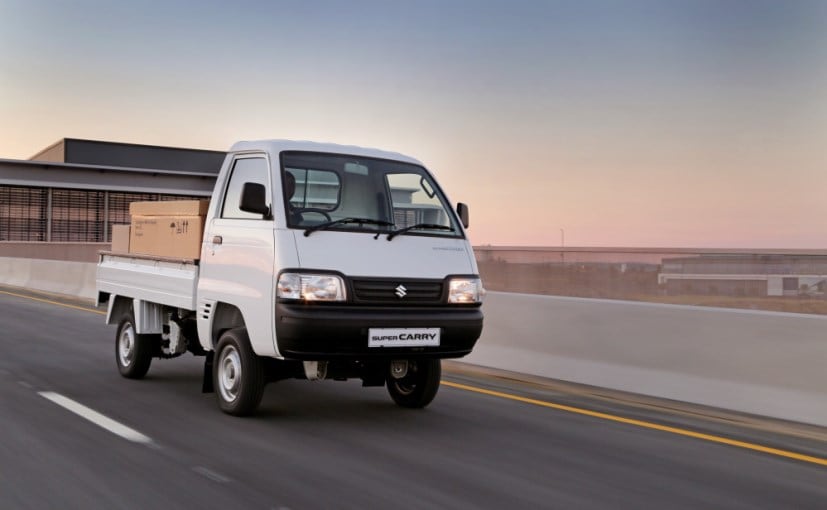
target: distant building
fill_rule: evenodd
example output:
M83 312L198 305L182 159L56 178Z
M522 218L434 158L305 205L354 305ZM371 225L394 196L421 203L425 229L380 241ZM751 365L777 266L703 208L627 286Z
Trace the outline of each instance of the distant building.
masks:
M225 156L224 152L65 138L37 153L29 160L0 160L0 241L91 242L108 242L111 238L111 225L129 222L128 203L140 200L165 200L209 196Z
M827 290L827 255L747 254L719 255L721 254L664 259L658 281L668 295L688 295L769 296L799 296L803 295L824 297Z

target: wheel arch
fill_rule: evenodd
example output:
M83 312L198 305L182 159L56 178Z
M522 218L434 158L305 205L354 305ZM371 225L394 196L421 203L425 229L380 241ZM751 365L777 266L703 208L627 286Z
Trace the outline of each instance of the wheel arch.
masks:
M239 308L233 305L222 302L216 304L213 315L210 333L210 345L214 351L219 339L224 332L231 329L246 327L246 323L244 319L243 314Z

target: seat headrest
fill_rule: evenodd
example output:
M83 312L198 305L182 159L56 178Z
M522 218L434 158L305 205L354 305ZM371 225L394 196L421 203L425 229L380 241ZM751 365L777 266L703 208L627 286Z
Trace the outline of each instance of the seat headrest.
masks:
M285 172L283 181L285 189L285 195L288 200L292 198L292 197L295 192L296 186L296 182L295 178L293 174L289 172Z

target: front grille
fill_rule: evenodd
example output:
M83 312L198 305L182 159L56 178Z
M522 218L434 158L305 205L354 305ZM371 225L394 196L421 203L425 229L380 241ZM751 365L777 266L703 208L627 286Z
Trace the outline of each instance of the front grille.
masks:
M355 302L366 304L400 305L421 304L440 304L442 300L443 282L430 280L408 280L400 279L396 280L378 279L355 279L351 281ZM400 289L401 285L405 289Z

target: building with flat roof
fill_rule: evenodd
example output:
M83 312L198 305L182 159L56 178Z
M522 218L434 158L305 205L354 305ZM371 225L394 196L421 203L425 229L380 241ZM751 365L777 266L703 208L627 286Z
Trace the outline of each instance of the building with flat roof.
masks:
M65 138L33 155L30 160L0 160L0 241L105 243L111 241L111 225L129 223L129 202L148 200L166 200L209 197L226 152Z
M688 295L773 296L824 296L827 289L827 255L777 254L716 254L687 257L667 258L663 260L661 271L658 276L658 283L665 288L667 295Z

